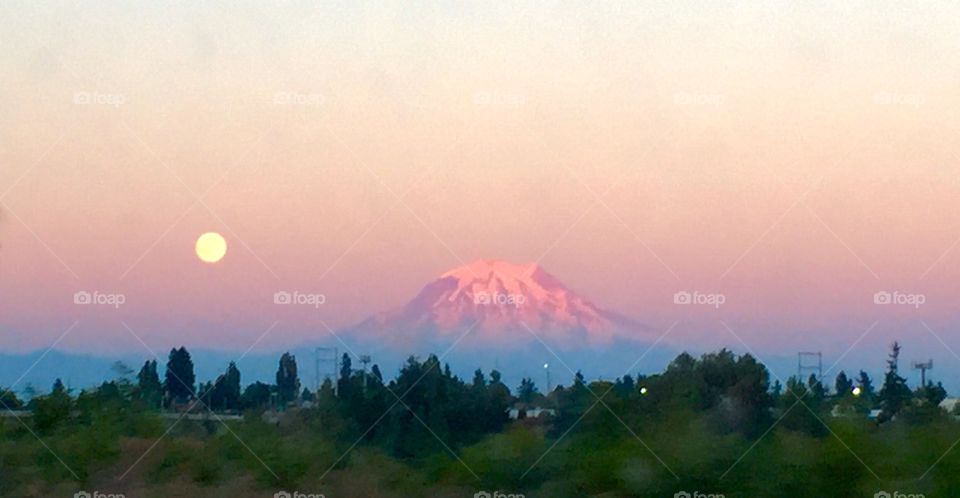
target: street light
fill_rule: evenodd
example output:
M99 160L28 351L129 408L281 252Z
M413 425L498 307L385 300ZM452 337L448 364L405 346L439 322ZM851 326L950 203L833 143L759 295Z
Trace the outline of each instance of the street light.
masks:
M547 388L547 394L549 394L552 390L551 381L550 377L549 364L548 363L544 363L543 368L545 369Z

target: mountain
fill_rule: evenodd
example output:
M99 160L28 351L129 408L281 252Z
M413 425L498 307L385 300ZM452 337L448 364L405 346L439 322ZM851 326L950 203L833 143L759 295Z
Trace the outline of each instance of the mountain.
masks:
M347 332L351 337L407 346L430 342L434 339L455 340L463 335L465 344L494 347L514 346L538 340L534 333L553 347L572 348L585 345L606 346L618 339L645 341L651 340L648 327L622 315L601 309L563 284L537 264L520 265L496 260L480 260L451 270L427 284L410 302L400 308L376 314Z

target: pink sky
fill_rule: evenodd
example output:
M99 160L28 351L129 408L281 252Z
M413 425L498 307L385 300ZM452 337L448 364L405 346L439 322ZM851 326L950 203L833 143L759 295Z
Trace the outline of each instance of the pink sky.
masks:
M710 344L724 319L753 347L846 348L878 319L878 338L901 332L924 335L919 318L960 350L951 333L960 296L960 178L959 5L902 7L851 2L840 6L729 4L723 9L682 2L658 6L532 7L511 3L424 7L387 3L359 7L350 2L304 11L294 7L238 9L228 4L137 9L3 4L0 47L0 351L47 348L76 320L80 322L58 345L87 352L140 349L121 319L153 346L176 342L243 350L278 322L262 347L289 345L324 334L317 317L336 329L402 303L433 277L479 257L536 262L597 304L661 328L683 319L678 336L696 344ZM195 237L210 230L223 232L231 248L222 264L204 266L192 253ZM277 309L271 298L277 290L324 293L328 300L318 311ZM720 310L677 307L671 297L679 290L725 293L726 302ZM77 290L124 293L128 301L118 310L73 305ZM882 290L925 294L921 309L875 306L872 294Z

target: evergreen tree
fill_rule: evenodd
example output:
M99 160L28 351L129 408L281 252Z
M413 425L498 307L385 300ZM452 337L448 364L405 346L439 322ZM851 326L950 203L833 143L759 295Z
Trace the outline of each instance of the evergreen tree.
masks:
M847 397L852 395L853 386L853 382L846 376L845 372L841 371L837 376L835 382L835 387L836 395L842 398Z
M162 397L163 388L158 375L157 368L157 362L147 360L137 375L137 385L136 396L148 406L155 408L159 408Z
M194 372L194 365L190 355L185 346L178 349L171 349L168 359L167 368L165 375L164 389L167 399L182 402L193 398L195 394L195 386L196 380Z
M474 374L472 385L475 388L486 388L486 380L483 373L481 369L477 369Z
M0 388L0 410L16 410L21 408L22 403L17 396L12 390Z
M872 380L868 374L865 371L861 370L857 381L857 385L860 389L860 397L866 401L871 402L875 394L875 390L873 386Z
M490 374L491 379L486 390L487 408L483 423L480 427L487 432L498 432L509 420L508 410L513 401L512 396L508 388L501 380L501 373L496 370L492 370Z
M878 422L882 423L893 419L910 401L912 394L906 383L906 379L902 377L898 374L898 363L901 346L895 341L892 346L888 361L888 370L885 376L884 383L879 394L881 411L878 417Z
M533 380L529 378L522 378L517 394L518 400L528 406L533 403L540 394Z
M781 424L784 428L805 433L814 436L821 437L827 435L827 430L817 417L822 408L822 397L818 397L810 385L810 380L806 384L796 377L792 376L787 381L785 391L780 400L780 408L783 412L781 416ZM818 382L813 382L813 385L818 385Z
M353 371L352 368L352 361L348 353L344 353L341 358L339 376L337 390L337 395L340 397L349 397L353 395L352 382Z
M618 378L615 384L614 390L620 397L626 398L630 396L634 391L636 387L633 377L628 374L621 379Z
M287 402L295 401L300 391L300 383L298 378L296 361L294 356L287 352L282 355L276 376L276 384L280 402L285 405Z
M773 385L771 392L772 396L776 399L780 397L782 394L783 390L783 386L780 381L781 380L776 380Z
M234 362L230 362L225 373L219 376L214 383L209 398L208 405L211 409L230 410L240 409L241 387L241 382L240 373Z
M816 403L822 402L826 395L826 391L822 383L815 374L811 374L807 383L809 390L809 397Z
M32 399L30 403L33 411L33 422L35 427L41 432L46 432L52 429L59 424L69 418L73 404L73 400L62 383L61 379L57 378L54 383L49 395Z

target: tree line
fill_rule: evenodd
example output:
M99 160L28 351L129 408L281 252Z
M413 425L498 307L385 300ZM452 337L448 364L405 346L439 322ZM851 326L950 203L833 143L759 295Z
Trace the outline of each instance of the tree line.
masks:
M866 371L852 377L841 371L834 380L832 390L813 374L807 380L791 376L784 385L772 379L766 367L749 354L739 356L726 349L697 358L682 352L662 373L648 376L625 375L612 381L587 382L578 371L569 386L558 385L552 392L541 393L532 379L524 377L514 393L503 383L500 372L476 370L469 383L452 374L450 367L431 354L424 362L411 356L394 379L387 381L376 364L369 371L354 369L349 354L342 355L338 380L327 379L316 393L301 386L296 359L290 352L280 356L274 384L255 382L241 388L241 373L233 361L215 380L197 383L193 360L185 347L171 349L162 380L155 360L146 360L133 380L127 367L117 366L120 378L81 392L75 401L58 378L48 395L36 396L24 404L12 390L0 389L0 408L34 410L34 423L43 428L67 416L73 404L92 399L124 399L145 409L208 410L223 412L262 411L271 408L280 410L308 403L327 427L336 427L340 435L360 437L379 442L401 455L414 455L438 440L465 444L502 429L509 419L507 410L516 406L522 419L527 410L535 407L551 409L550 432L559 436L573 427L600 403L629 418L633 414L655 415L680 411L707 413L719 430L754 437L767 430L774 421L787 428L822 437L826 430L821 418L875 415L878 425L902 416L911 421L926 421L942 413L938 405L948 396L942 384L929 382L912 390L899 372L900 344L893 343L881 388L877 390Z

